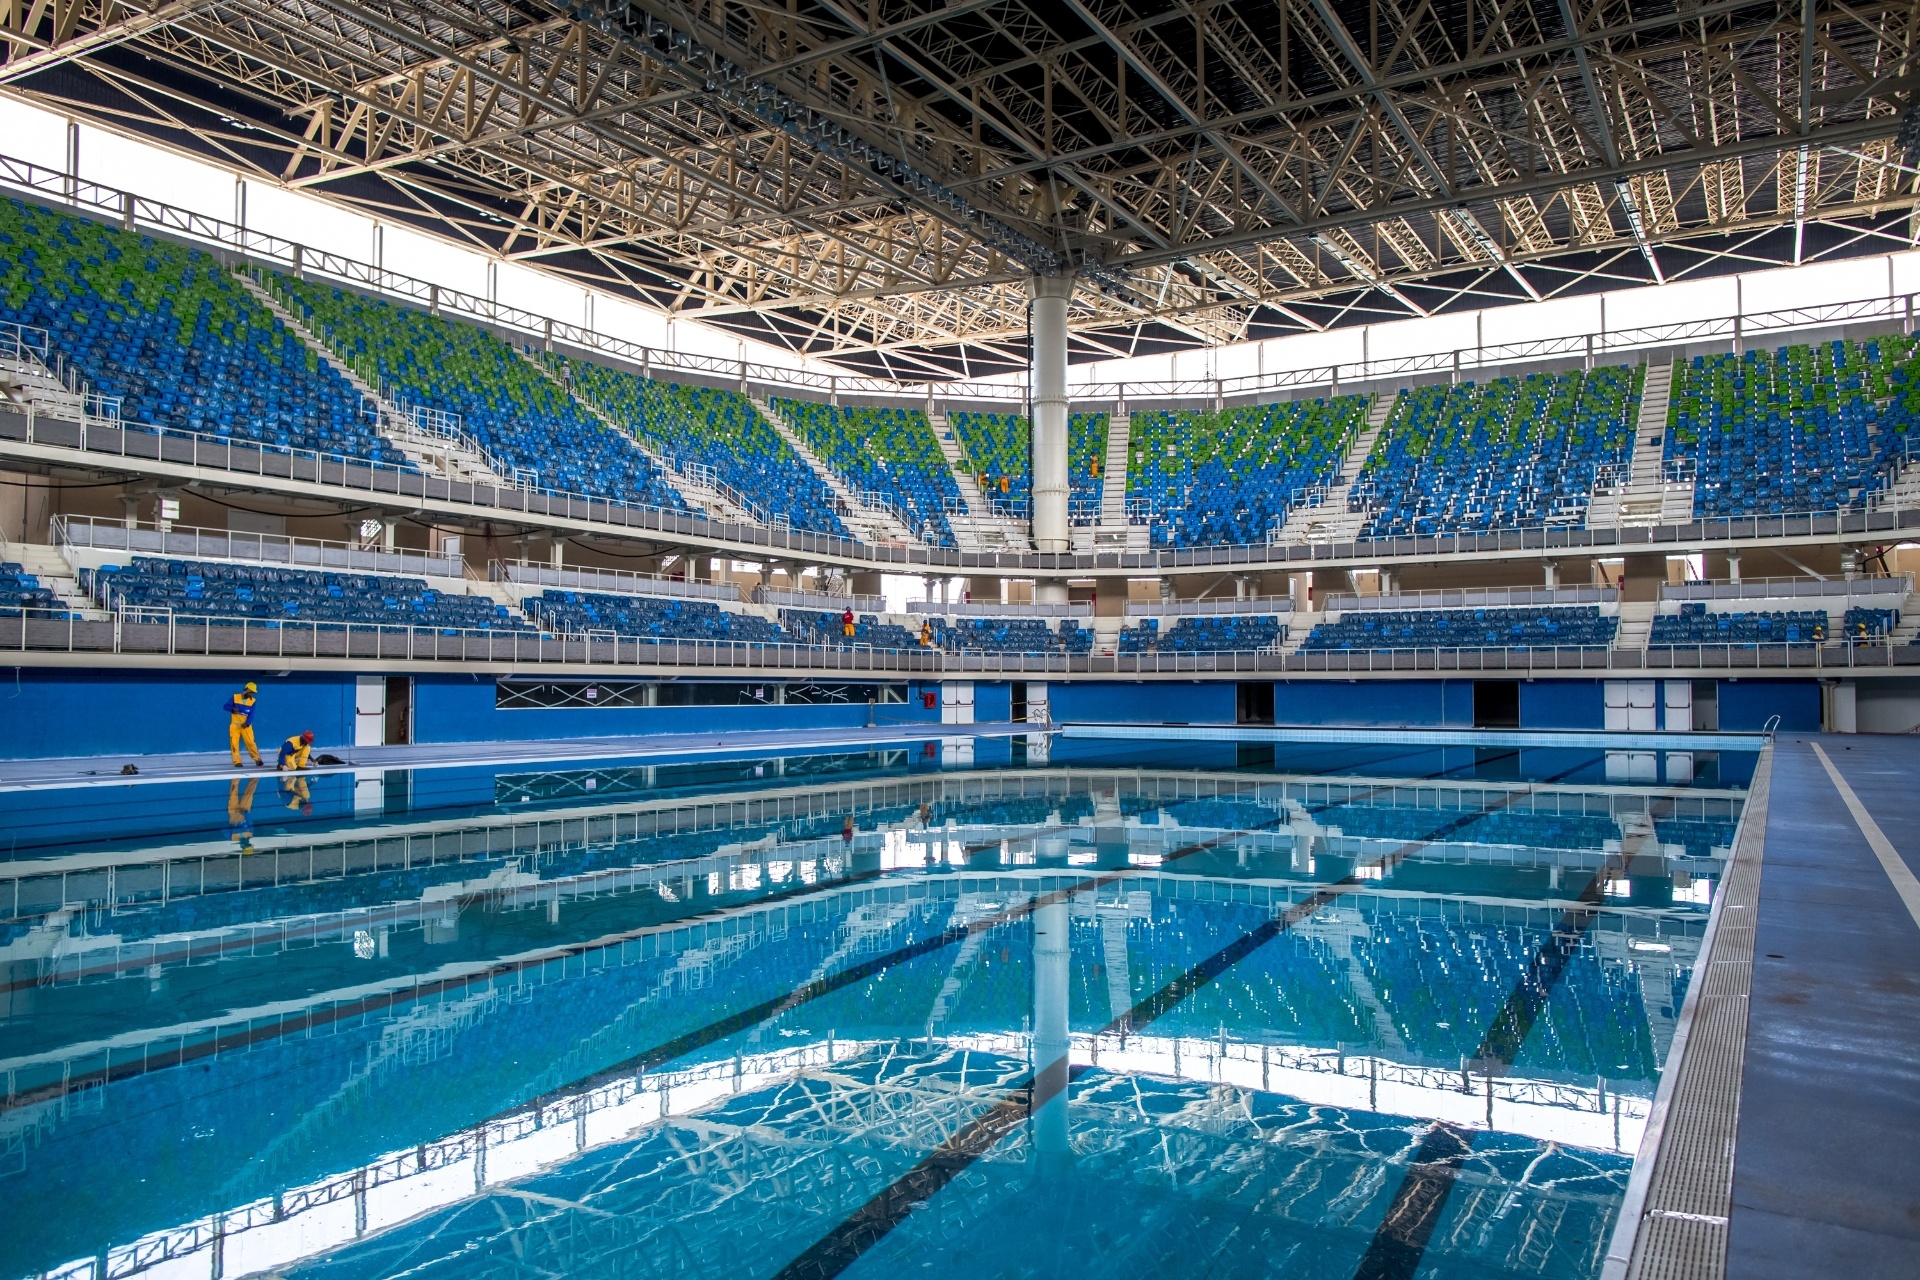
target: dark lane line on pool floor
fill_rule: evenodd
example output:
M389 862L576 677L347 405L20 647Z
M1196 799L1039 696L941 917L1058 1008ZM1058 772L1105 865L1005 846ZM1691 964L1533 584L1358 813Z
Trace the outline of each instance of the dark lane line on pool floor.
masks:
M1072 1068L1063 1057L1038 1068L1015 1089L875 1195L776 1274L774 1280L829 1280L842 1274L911 1215L1036 1112L1055 1099L1088 1068ZM1368 884L1355 872L1316 891L1185 971L1095 1032L1096 1036L1133 1034L1168 1013L1201 988L1303 920ZM1419 840L1406 842L1366 867L1384 873L1426 847L1530 795L1534 787L1559 780L1590 764L1591 759L1451 820Z

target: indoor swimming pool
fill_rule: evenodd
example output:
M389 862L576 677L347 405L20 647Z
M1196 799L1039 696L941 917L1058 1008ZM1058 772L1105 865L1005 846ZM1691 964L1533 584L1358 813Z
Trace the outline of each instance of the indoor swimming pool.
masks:
M1036 735L782 756L489 766L0 795L13 843L0 868L0 1280L563 1277L1107 1277L1597 1277L1627 1189L1756 762L1752 751L1444 743L1099 740Z

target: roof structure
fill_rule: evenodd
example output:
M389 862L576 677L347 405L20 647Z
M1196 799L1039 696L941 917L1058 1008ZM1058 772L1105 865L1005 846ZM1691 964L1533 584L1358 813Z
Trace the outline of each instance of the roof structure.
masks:
M1000 373L1026 364L1026 278L1071 272L1083 278L1071 314L1076 360L1140 354L1910 246L1914 172L1898 138L1913 90L1914 9L1895 3L1572 0L699 0L108 0L0 0L1 91L592 286L871 372L915 380Z

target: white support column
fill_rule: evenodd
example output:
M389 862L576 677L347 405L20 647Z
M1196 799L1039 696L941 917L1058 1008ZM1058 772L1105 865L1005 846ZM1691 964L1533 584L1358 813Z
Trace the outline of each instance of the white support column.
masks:
M1036 1153L1043 1162L1065 1160L1069 1149L1067 1091L1070 1047L1068 1017L1069 969L1069 909L1062 900L1036 908L1033 914L1034 960L1032 1067L1034 1074L1033 1142Z
M1067 366L1067 312L1075 281L1069 276L1031 278L1033 362L1030 372L1032 463L1031 531L1035 550L1044 553L1064 553L1070 550L1068 511L1069 488ZM1061 583L1060 598L1066 598Z

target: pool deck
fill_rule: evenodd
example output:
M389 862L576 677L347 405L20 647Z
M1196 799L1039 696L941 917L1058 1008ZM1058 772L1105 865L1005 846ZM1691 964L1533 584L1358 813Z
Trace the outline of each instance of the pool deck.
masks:
M646 758L743 756L870 748L951 737L1001 737L1025 734L1033 728L1025 723L976 723L957 725L918 722L900 725L782 730L697 732L592 738L352 747L315 745L315 755L332 754L346 762L339 766L314 766L308 774L364 770L433 769L531 764L591 763ZM271 772L279 743L261 743L266 769L246 765L236 771L225 751L190 753L0 760L0 792L205 781ZM122 775L124 764L133 764L138 774Z
M1841 1276L1849 1280L1920 1276L1920 918L1920 894L1910 874L1920 866L1920 738L1887 736L1781 735L1775 746L1735 1156L1726 1273L1733 1280ZM1879 855L1822 760L1822 749L1886 842Z

